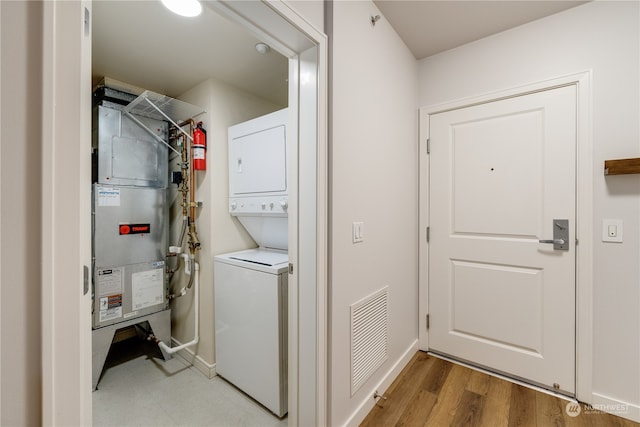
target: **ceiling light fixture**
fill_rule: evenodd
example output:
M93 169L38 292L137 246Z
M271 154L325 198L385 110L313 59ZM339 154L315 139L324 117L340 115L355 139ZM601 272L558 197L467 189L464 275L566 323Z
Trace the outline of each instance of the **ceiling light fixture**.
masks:
M255 49L261 54L265 54L269 52L270 50L270 46L264 43L258 43L255 45Z
M202 11L202 6L198 0L161 0L162 4L171 11L181 16L188 17L194 17L200 15Z

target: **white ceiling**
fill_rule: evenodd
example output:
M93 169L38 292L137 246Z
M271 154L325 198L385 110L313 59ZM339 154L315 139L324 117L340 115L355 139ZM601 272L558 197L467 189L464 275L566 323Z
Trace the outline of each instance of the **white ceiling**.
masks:
M421 59L462 45L479 39L559 12L587 2L574 0L565 1L545 0L530 1L526 0L500 0L496 1L474 0L469 1L457 0L374 0L374 2L417 59Z
M93 69L94 81L105 76L160 93L175 97L207 79L213 77L266 99L278 105L287 105L287 59L273 50L265 55L257 54L254 45L260 41L206 6L202 15L196 18L181 18L168 11L156 0L131 1L93 0ZM454 0L373 0L379 9L407 45L417 60L578 5L585 1L525 0L507 0L497 1L475 0L470 1Z
M157 0L134 1L94 0L92 8L92 60L94 83L104 76L169 96L176 97L209 78L213 77L282 106L287 106L288 60L273 50L265 55L258 54L254 45L260 41L245 30L205 6L202 15L196 18L183 18L171 13Z

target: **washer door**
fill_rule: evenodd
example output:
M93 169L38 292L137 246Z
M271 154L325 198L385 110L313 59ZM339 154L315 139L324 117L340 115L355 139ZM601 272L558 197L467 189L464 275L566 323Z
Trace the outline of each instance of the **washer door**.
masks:
M216 261L214 265L215 300L215 314L216 372L221 376L252 397L277 415L282 416L287 412L286 373L286 302L286 287L282 282L282 276L261 272Z

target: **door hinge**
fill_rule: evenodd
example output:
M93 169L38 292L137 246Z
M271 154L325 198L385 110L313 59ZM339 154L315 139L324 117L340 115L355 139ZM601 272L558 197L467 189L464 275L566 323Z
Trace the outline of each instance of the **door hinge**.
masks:
M430 324L430 316L428 313L426 316L426 329L429 330Z
M430 239L430 228L428 225L426 228L426 242L429 243Z
M289 263L288 268L288 274L293 274L294 270L293 264L291 263Z
M430 154L430 140L431 139L427 138L426 143L426 148L427 154Z

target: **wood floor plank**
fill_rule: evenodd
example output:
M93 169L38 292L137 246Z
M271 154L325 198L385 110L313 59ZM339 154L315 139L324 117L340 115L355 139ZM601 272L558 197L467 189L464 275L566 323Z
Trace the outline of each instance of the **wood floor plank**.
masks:
M466 388L470 391L482 396L486 395L489 390L490 380L492 377L482 372L475 370L473 370Z
M484 401L485 405L479 425L494 427L507 427L509 422L510 403L512 383L499 378L484 374L488 379L488 390Z
M422 385L422 389L438 395L440 393L441 389L451 370L454 365L449 362L439 358L434 358L433 365L429 371Z
M581 413L572 418L566 408L569 401L509 381L455 364L418 351L385 393L386 400L380 400L363 421L362 427L413 426L440 427L452 426L461 427L530 427L640 427L640 424L593 409L580 403Z
M432 426L449 426L453 419L471 373L471 369L457 365L452 365L439 393L436 403L425 425Z
M411 402L410 402L405 411L395 425L397 427L414 427L418 425L422 425L428 418L437 400L437 395L423 389L422 388Z
M482 415L485 396L483 396L468 390L464 390L451 425L451 427L473 427L480 426L480 422Z
M430 365L433 361L431 356L424 352L417 352L401 372L398 377L389 387L385 392L387 394L393 393L397 387L402 386L406 383L406 378L415 378L416 375L423 376L422 372L426 375L430 367L424 364Z
M558 398L544 393L536 393L536 400L537 425L541 426L558 427L566 427L566 424L564 420L564 416L566 404Z
M536 427L537 423L536 410L536 398L535 391L529 388L513 383L511 389L511 393L509 417L509 427Z
M434 358L423 352L418 352L402 371L400 375L384 393L384 397L379 400L360 426L367 427L394 425L402 415L419 390L424 378L430 371L430 367L434 362Z

